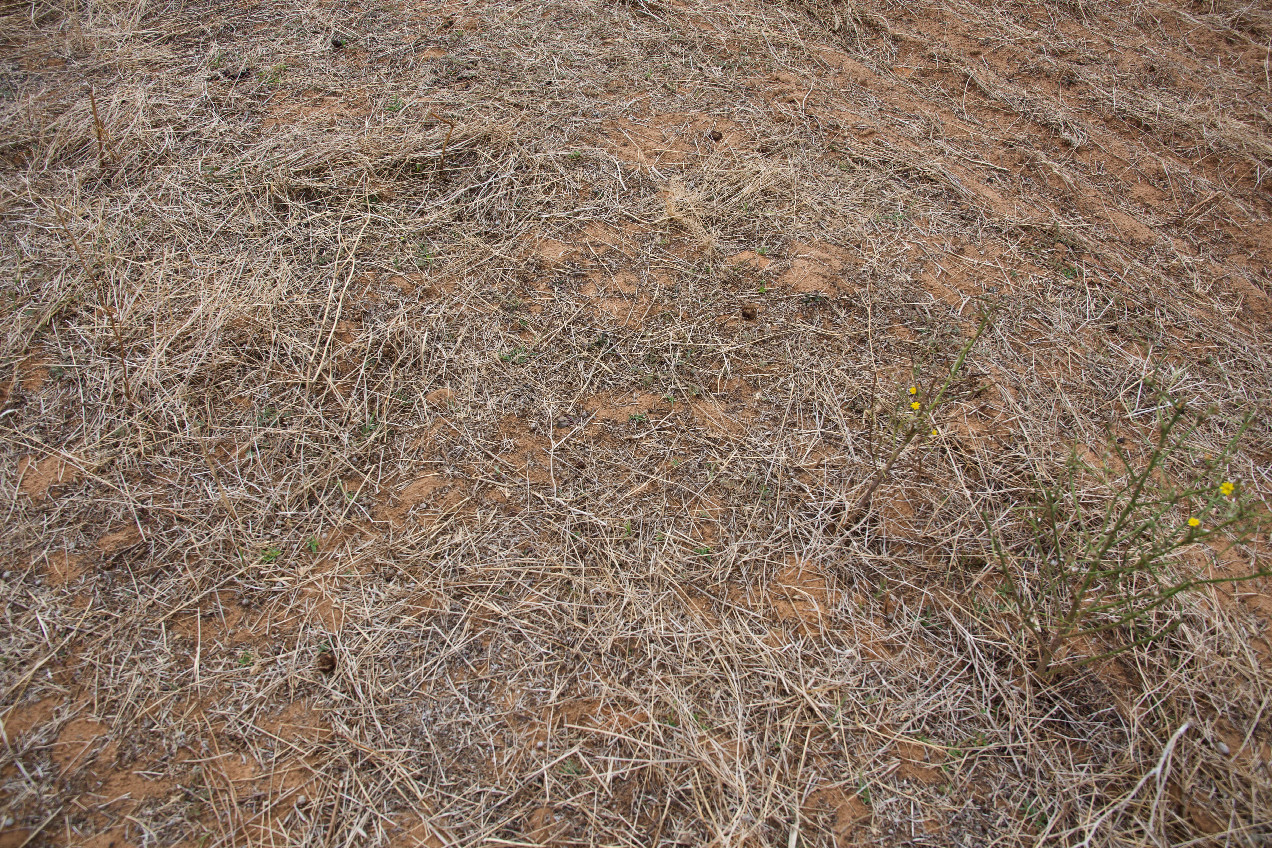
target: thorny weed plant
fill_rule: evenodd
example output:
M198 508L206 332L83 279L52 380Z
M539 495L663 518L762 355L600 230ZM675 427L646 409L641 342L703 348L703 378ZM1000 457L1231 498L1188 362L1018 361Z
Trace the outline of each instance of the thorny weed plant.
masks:
M864 515L876 491L886 479L897 462L911 443L922 437L934 437L939 434L935 426L935 414L948 399L949 390L961 371L969 353L991 323L993 314L992 310L983 312L973 335L966 341L940 384L926 394L917 383L910 385L903 395L904 399L893 412L889 428L891 436L891 449L869 480L855 504L848 525L853 524Z
M1201 459L1201 471L1185 484L1173 482L1176 470L1194 464L1193 438L1207 419L1204 413L1194 414L1185 403L1165 393L1160 395L1156 439L1146 456L1138 461L1118 439L1109 439L1110 451L1097 468L1079 458L1075 446L1057 481L1046 483L1035 477L1035 493L1020 509L1027 529L1023 541L1012 548L991 528L993 551L1003 580L999 592L1005 595L1032 643L1032 671L1046 683L1064 667L1077 668L1156 641L1178 628L1181 620L1176 614L1160 625L1155 614L1178 596L1214 583L1236 582L1272 574L1265 569L1237 576L1209 577L1197 569L1180 570L1183 552L1199 544L1239 545L1251 541L1258 529L1257 505L1224 472L1252 418L1247 417L1217 456ZM1076 641L1119 633L1124 637L1111 647L1061 665L1056 662L1064 648Z

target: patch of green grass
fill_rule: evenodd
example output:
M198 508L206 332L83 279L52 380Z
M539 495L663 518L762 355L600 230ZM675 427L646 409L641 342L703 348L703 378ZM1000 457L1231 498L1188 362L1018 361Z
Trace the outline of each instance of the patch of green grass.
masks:
M526 363L529 359L529 352L527 348L523 346L519 346L499 355L500 360L518 365Z
M278 63L267 70L261 72L261 79L263 83L271 87L277 87L282 84L287 67L285 63Z
M430 242L420 241L416 246L413 258L415 265L421 270L427 269L437 258L436 249Z

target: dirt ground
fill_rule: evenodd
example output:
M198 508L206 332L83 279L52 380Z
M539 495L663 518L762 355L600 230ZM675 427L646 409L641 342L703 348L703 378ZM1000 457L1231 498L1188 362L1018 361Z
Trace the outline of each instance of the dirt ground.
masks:
M1066 644L1055 677L1032 675L1028 620L1006 601L994 539L1025 539L1021 506L1074 449L1098 464L1112 442L1139 456L1154 437L1157 386L1209 412L1188 443L1200 469L1214 457L1255 507L1272 497L1272 10L1239 0L977 0L584 0L503 2L54 0L0 8L0 846L429 846L1266 845L1272 838L1272 579L1217 583L1170 600L1144 620L1177 628L1141 645L1129 624ZM1216 536L1175 550L1168 565L1226 578L1268 566L1267 534L1233 544ZM911 401L928 404L987 309L993 318L917 437L887 463ZM1253 420L1230 457L1222 449L1247 414Z

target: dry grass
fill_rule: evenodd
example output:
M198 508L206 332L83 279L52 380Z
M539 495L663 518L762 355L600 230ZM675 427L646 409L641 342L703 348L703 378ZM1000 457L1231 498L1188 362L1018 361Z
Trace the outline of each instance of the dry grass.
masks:
M1041 684L1024 672L1029 645L998 594L984 518L1008 541L1024 530L1015 507L1076 443L1097 455L1109 431L1133 446L1152 442L1151 376L1215 412L1195 449L1216 452L1247 411L1257 418L1229 472L1259 499L1272 494L1272 201L1272 19L1256 3L819 2L311 3L7 5L0 20L0 264L2 268L0 506L4 509L0 785L8 812L0 844L371 845L1259 845L1272 836L1272 605L1266 580L1208 589L1160 612L1184 619L1170 638ZM998 312L940 409L940 435L908 448L860 518L851 512L888 451L888 421L907 384L941 379L986 304ZM1267 552L1258 545L1188 550L1189 566L1237 575ZM1073 644L1071 657L1101 653L1109 644Z

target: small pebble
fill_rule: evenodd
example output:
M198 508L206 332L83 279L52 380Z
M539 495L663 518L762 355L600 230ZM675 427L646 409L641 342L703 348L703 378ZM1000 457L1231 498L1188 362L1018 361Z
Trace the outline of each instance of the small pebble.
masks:
M1220 740L1216 742L1216 747L1219 752L1225 756L1230 755L1231 751L1228 745L1224 742Z
M580 414L568 414L560 417L555 421L553 425L555 429L566 429L571 428L577 425L585 424L590 418L584 413Z

